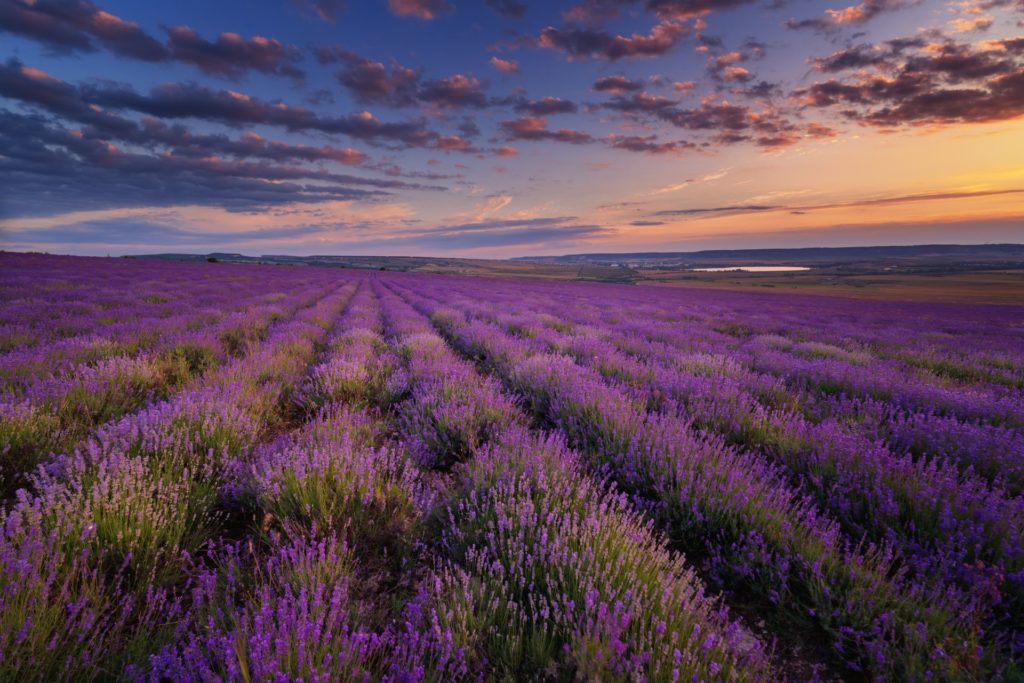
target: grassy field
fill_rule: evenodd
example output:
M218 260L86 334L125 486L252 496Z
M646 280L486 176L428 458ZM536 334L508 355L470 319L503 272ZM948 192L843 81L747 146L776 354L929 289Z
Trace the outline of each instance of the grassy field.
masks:
M814 272L790 273L756 273L726 272L710 273L642 272L642 283L671 286L747 290L771 289L812 294L824 294L883 300L897 299L967 303L1019 304L1024 301L1024 269L971 272L954 272L942 274L822 274Z
M204 261L211 257L222 263L329 267L487 277L501 277L739 290L794 292L883 300L890 299L967 303L1015 304L1024 301L1024 261L1013 248L963 247L956 254L943 251L907 254L896 248L892 253L880 247L863 250L814 250L809 255L797 250L772 255L769 251L714 252L713 256L681 257L670 255L604 255L542 258L537 260L512 260L385 256L272 256L250 257L237 254L192 255L170 254L139 257L166 260ZM694 268L737 264L803 266L811 269L803 272L754 273L737 271L697 272Z

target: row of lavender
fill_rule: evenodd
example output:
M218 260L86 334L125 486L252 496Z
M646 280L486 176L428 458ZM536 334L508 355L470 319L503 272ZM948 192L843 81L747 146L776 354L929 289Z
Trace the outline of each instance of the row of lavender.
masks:
M858 367L902 362L878 319L866 315L855 339L835 325L811 340L812 326L789 297L763 299L744 330L734 318L753 304L703 292L697 300L655 290L311 270L215 266L102 262L107 278L85 260L26 259L0 279L0 299L19 302L25 329L45 330L45 317L32 309L52 291L81 289L82 307L67 299L72 325L16 347L22 357L71 359L52 376L27 370L7 397L43 419L85 413L55 449L15 442L19 420L0 420L5 458L18 443L31 457L14 467L18 490L3 506L0 545L0 680L414 680L539 679L744 681L806 679L814 667L777 635L793 630L834 646L825 663L889 680L982 680L1012 674L1019 502L1000 468L986 474L950 451L899 449L890 434L900 415L921 414L913 401L882 400L850 386L827 396L806 381L764 368L762 343L796 358L845 352ZM902 368L926 385L973 392L989 401L978 415L944 403L941 416L976 432L1018 436L1013 401L1019 358L1008 340L987 340L973 357L952 345L928 347L942 371ZM73 378L114 359L156 364L161 381L134 394L109 378L75 392ZM168 338L134 339L130 330L131 294L112 284L133 278L154 283L133 296L167 298L140 304L140 333L167 318ZM173 356L200 346L209 360L175 373L162 370ZM765 329L764 301L777 301L792 330ZM113 351L76 357L63 352L77 337ZM985 334L981 319L959 321L946 310L942 327ZM89 408L89 394L108 394L106 413ZM188 297L205 303L203 312L177 302Z
M0 498L8 497L49 452L70 449L101 424L168 396L211 370L241 355L266 335L271 323L294 313L334 281L327 273L291 270L274 279L262 278L253 269L221 270L216 274L174 264L118 262L115 268L84 259L54 262L37 255L4 255L4 340L12 343L28 339L0 355L0 437L5 445L5 456L0 463ZM67 307L74 308L75 325L68 326ZM53 292L60 292L59 302L51 302Z
M956 678L1007 665L1020 645L1022 500L1000 487L1014 476L975 477L970 462L947 462L948 452L918 458L868 438L856 420L836 419L836 409L824 415L805 385L758 372L756 360L726 344L691 343L719 333L698 323L692 305L670 295L658 297L661 308L650 317L688 320L678 333L655 322L651 333L633 311L629 290L568 286L558 291L533 285L446 281L435 289L421 281L396 283L469 355L480 359L529 402L542 420L561 427L578 446L610 470L695 558L703 558L708 577L742 599L759 592L780 612L823 629L850 666L909 677L943 674ZM1011 391L982 386L973 377L970 386L943 386L944 390L1020 399ZM992 455L1020 466L1020 450ZM1013 443L1021 443L1019 430L1003 424ZM982 433L993 424L965 422ZM1020 362L1003 355L1004 366ZM863 538L874 545L854 547Z
M765 452L802 478L821 506L829 510L853 536L866 535L900 545L925 573L942 572L976 583L978 592L989 593L992 577L978 571L978 561L1012 573L1006 588L1012 595L1021 588L1012 580L1022 567L1022 509L1019 497L1024 453L1020 431L995 427L1009 438L1003 441L983 438L995 428L970 422L963 425L975 447L984 446L991 466L974 475L980 457L963 457L963 449L933 448L931 455L918 458L878 438L878 423L866 427L863 407L854 420L839 419L834 409L829 416L815 420L807 415L820 413L815 396L803 392L793 396L780 378L744 368L734 355L688 350L679 338L667 350L597 324L597 316L573 312L558 319L543 314L545 308L554 309L549 301L525 301L518 295L480 305L478 300L462 299L476 317L486 318L531 341L535 350L560 352L618 384L631 396L651 408L689 418L701 429L718 432L733 442ZM915 419L904 416L896 419L901 423Z
M305 278L303 294L230 361L199 373L176 393L102 425L65 454L36 455L44 464L28 473L26 484L5 507L0 552L0 677L6 680L90 679L129 676L190 620L195 608L191 598L202 556L210 543L230 533L233 519L223 493L233 474L231 458L287 426L293 412L291 396L338 310L356 286L319 275ZM223 271L207 278L237 274Z
M378 284L356 278L275 322L235 360L202 373L168 398L102 426L65 455L49 457L4 510L4 533L0 543L0 678L24 680L122 678L164 680L331 680L348 679L439 680L552 676L662 680L763 680L772 676L764 646L705 594L698 578L625 499L588 475L581 459L556 436L533 432L513 401L449 349L424 317Z

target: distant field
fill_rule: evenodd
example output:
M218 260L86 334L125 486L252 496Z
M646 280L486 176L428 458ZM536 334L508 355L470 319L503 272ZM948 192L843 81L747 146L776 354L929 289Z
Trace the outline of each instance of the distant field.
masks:
M1019 681L1024 634L1024 306L869 300L773 290L726 290L716 281L690 286L627 286L521 277L470 277L414 272L0 254L0 681L541 680L664 681ZM605 267L576 265L575 279L607 275Z
M645 284L665 285L683 287L708 287L730 289L762 289L855 297L871 299L942 301L966 303L1024 304L1024 269L953 273L930 275L896 274L852 274L848 275L807 273L775 274L741 273L681 273L646 271L640 271Z
M603 254L504 260L379 256L248 257L235 254L212 254L220 262L302 265L490 277L535 278L574 281L788 291L864 298L1011 304L1024 302L1024 245L939 245L935 246L711 251L686 254ZM735 266L739 265L800 266L812 269L806 273L695 272L693 268ZM204 261L206 256L173 254L146 258Z

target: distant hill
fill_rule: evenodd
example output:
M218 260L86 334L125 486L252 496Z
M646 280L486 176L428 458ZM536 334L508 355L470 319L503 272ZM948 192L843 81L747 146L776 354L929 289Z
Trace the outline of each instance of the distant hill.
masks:
M282 266L307 266L443 273L481 276L526 277L628 284L644 283L669 284L721 283L724 278L735 285L735 273L714 275L697 270L746 266L797 266L809 269L800 282L820 280L834 283L839 278L904 275L939 276L961 273L1024 270L1024 244L995 244L991 245L919 245L913 246L719 250L687 252L597 253L495 260L434 257L317 255L306 256L272 255L251 256L235 253L186 254L169 253L134 256L130 258L258 264ZM768 281L762 273L759 286L788 286L795 282L789 273L783 282Z
M905 266L909 263L943 265L959 264L1013 266L1024 264L1024 244L989 244L985 245L930 245L851 247L823 247L780 249L707 250L690 252L656 252L571 254L559 256L521 257L513 260L543 263L576 264L583 263L647 268L658 267L708 267L749 265L832 266L887 262Z

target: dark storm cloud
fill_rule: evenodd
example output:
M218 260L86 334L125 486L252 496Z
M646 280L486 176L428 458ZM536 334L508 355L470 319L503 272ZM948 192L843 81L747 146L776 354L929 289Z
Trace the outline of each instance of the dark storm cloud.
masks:
M895 41L879 46L859 46L811 61L818 71L841 74L835 78L815 83L794 93L795 97L808 108L842 107L842 114L865 124L883 127L999 121L1014 119L1024 114L1024 39L989 40L981 47L945 38L926 45L905 41L894 46Z

